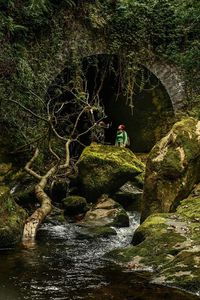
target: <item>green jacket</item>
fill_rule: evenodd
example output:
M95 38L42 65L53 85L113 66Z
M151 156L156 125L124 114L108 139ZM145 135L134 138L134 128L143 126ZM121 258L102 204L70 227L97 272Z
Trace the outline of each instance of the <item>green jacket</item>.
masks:
M117 131L117 133L115 143L118 144L118 143L120 144L124 144L122 145L126 146L128 141L128 136L126 131L122 131L121 130Z

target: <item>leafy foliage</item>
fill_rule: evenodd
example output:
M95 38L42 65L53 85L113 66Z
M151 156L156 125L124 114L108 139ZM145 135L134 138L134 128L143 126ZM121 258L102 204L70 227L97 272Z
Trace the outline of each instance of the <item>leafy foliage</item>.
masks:
M200 0L194 0L84 0L0 0L0 96L1 122L8 124L7 128L13 128L13 137L16 127L19 136L15 136L17 143L27 143L34 138L38 137L38 126L25 117L17 107L7 105L6 99L15 99L41 115L45 114L42 103L49 85L50 78L54 79L59 58L56 56L60 49L67 49L70 58L67 62L69 68L73 68L74 64L80 65L81 51L77 41L73 40L74 44L63 47L63 42L70 40L69 32L77 29L73 25L73 18L83 23L92 34L105 37L111 53L119 54L127 68L124 75L130 88L129 95L133 92L134 77L137 70L136 66L152 53L171 61L180 66L185 76L188 89L200 95L200 78L199 74L200 60ZM25 141L28 135L29 140ZM70 14L74 17L70 19Z
M180 65L185 72L186 77L189 83L194 87L198 88L200 82L197 73L199 66L200 51L199 50L200 26L200 2L189 0L186 1L180 0L118 0L115 11L113 14L108 27L109 34L113 48L129 52L132 51L138 56L140 52L144 58L150 51L157 54Z

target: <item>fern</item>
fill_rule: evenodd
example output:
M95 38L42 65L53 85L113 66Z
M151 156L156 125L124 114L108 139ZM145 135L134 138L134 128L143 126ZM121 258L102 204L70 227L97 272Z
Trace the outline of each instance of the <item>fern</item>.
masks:
M7 30L8 31L12 34L13 34L18 31L22 31L21 30L25 31L28 29L24 26L19 24L16 24L12 17L11 18L10 16L6 18L5 21L5 26Z
M64 3L71 8L76 6L75 2L72 0L64 0Z
M31 0L30 6L29 7L30 11L34 12L35 13L47 12L49 8L49 1L47 0Z

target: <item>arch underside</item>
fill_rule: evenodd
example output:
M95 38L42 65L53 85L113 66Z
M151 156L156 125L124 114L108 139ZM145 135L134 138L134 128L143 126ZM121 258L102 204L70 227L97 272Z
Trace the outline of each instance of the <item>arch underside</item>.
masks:
M131 143L130 148L136 152L148 152L155 143L163 136L167 133L174 121L174 115L183 105L182 100L184 96L183 84L178 76L172 72L173 69L157 63L146 64L147 68L141 65L135 79L134 91L131 98L126 92L121 81L121 77L123 73L122 69L119 70L119 60L117 56L104 54L98 54L85 57L83 60L82 68L87 84L87 90L91 99L98 91L98 96L105 109L107 117L105 121L113 124L106 132L106 143L114 144L115 136L118 125L122 123L126 125L127 131L130 137ZM69 79L69 70L65 69L60 76L62 83ZM112 60L112 66L108 64ZM104 64L107 64L106 69Z

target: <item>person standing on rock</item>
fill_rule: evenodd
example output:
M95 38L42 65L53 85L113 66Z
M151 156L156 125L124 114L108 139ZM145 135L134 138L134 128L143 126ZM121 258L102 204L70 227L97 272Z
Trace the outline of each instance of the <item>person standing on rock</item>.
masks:
M115 146L122 147L130 146L129 145L129 138L127 132L125 130L125 125L122 124L118 126L117 134L116 135Z

